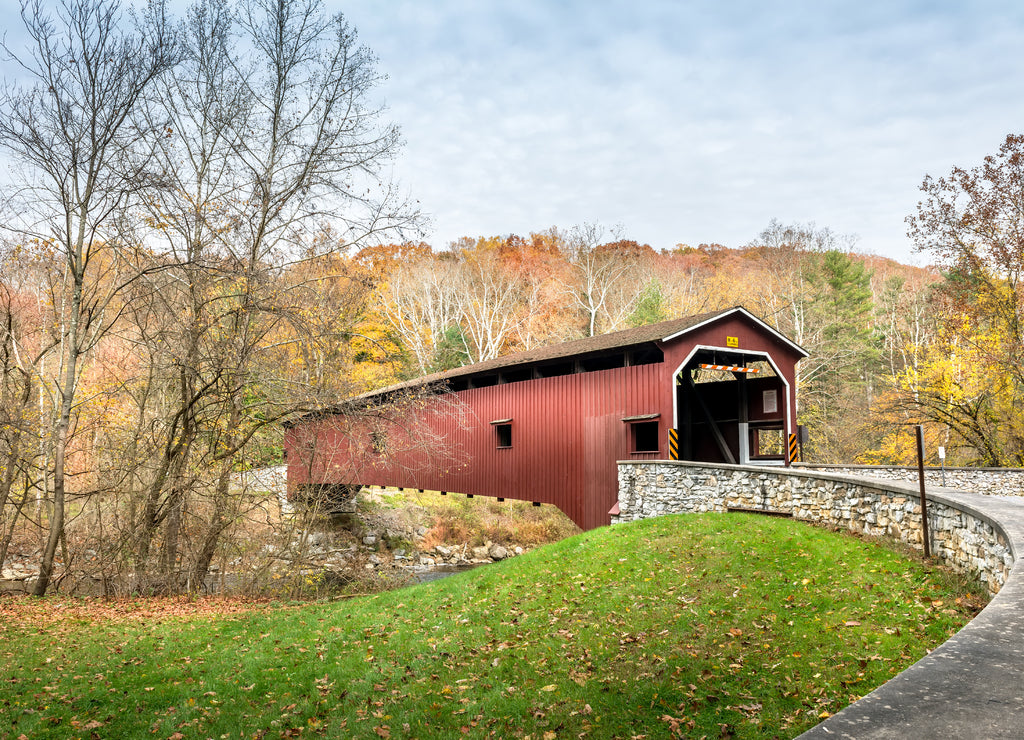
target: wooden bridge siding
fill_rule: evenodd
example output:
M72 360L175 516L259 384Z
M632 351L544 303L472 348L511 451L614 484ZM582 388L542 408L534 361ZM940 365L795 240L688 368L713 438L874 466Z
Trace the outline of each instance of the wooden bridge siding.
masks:
M546 503L559 507L584 529L608 524L608 511L616 502L617 482L616 460L629 458L629 430L622 418L657 412L665 419L671 416L671 382L661 382L665 374L663 366L648 365L553 377L464 391L458 394L466 407L472 427L464 430L449 428L449 438L464 448L471 465L436 478L421 487ZM497 449L492 420L512 418L512 448ZM654 390L660 385L663 390L660 400Z
M794 375L800 352L735 313L688 331L685 335L662 345L665 362L540 379L463 391L457 394L464 405L465 428L438 403L436 415L426 414L422 423L433 432L443 435L457 459L402 443L403 425L399 419L387 455L367 454L368 429L336 429L326 420L294 427L288 434L289 484L337 482L400 486L535 501L556 505L585 529L609 523L607 511L616 503L616 460L651 456L629 454L629 428L621 418L646 414L660 414L659 457L667 458L667 429L673 425L674 372L697 345L728 348L727 337L737 337L739 350L769 353L789 383L789 421L795 425L796 409ZM512 418L512 449L497 449L491 420ZM303 435L315 437L318 454L311 476L305 471L299 441Z
M458 392L467 428L460 428L458 415L426 414L423 421L433 432L444 436L459 461L445 465L432 464L421 449L393 438L386 456L363 455L364 461L359 461L359 442L348 441L345 435L370 438L368 428L335 429L327 419L317 423L316 446L342 465L315 463L312 477L305 475L295 436L296 429L290 430L289 480L298 483L358 483L366 485L386 485L508 498L556 505L585 530L606 524L617 495L617 459L629 459L629 428L622 418L646 414L660 414L660 457L667 457L667 432L672 416L671 368L661 363L531 380ZM512 418L512 448L498 450L492 421Z

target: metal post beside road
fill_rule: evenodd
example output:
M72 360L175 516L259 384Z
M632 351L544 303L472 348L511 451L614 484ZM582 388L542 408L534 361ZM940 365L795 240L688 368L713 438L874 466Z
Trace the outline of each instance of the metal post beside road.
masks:
M927 559L931 557L925 486L924 455L923 425L916 425L917 441L918 465L920 492L920 501L923 543L924 554Z

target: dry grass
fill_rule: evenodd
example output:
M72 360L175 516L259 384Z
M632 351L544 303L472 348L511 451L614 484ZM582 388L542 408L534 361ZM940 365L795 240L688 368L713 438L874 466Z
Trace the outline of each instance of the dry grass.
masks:
M39 599L10 594L0 596L0 622L7 624L33 625L40 629L49 629L57 625L103 624L133 622L158 624L168 619L212 618L287 608L297 608L298 604L285 605L280 602L263 598L259 599L232 597L148 597L104 599L94 598L57 597Z
M419 546L428 549L438 544L479 546L489 541L506 545L517 545L530 548L564 539L581 531L568 517L554 506L546 505L536 507L525 501L500 501L487 497L470 498L457 494L442 495L437 492L398 491L392 488L382 492L378 490L364 494L375 505L390 509L417 509L428 530Z

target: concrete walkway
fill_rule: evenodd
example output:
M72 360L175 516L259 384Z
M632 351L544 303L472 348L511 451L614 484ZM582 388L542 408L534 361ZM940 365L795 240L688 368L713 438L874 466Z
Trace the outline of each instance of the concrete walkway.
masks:
M821 738L881 738L958 740L962 738L1024 738L1024 561L1024 499L1017 497L997 497L932 488L927 495L930 500L955 503L987 519L1006 534L1015 564L1005 585L984 610L962 630L923 659L855 703L800 736L814 740Z

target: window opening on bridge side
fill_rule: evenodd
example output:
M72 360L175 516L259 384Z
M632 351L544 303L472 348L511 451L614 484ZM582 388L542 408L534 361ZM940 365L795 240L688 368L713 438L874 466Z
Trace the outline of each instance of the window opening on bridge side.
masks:
M509 369L502 370L500 374L500 379L502 383L508 383L519 382L533 379L535 369L531 366L524 368L518 368L514 367Z
M496 447L499 449L512 448L512 419L495 420L490 422L495 431Z
M639 347L632 350L629 355L629 365L634 366L663 363L664 359L662 350L656 346Z
M592 372L604 370L620 368L626 366L626 354L620 353L598 355L581 359L580 365L582 372Z
M575 374L576 370L576 365L574 361L564 361L560 362L538 365L536 369L538 378L544 378Z
M660 425L658 419L653 420L635 421L629 423L630 429L630 453L655 453L659 452L660 432Z

